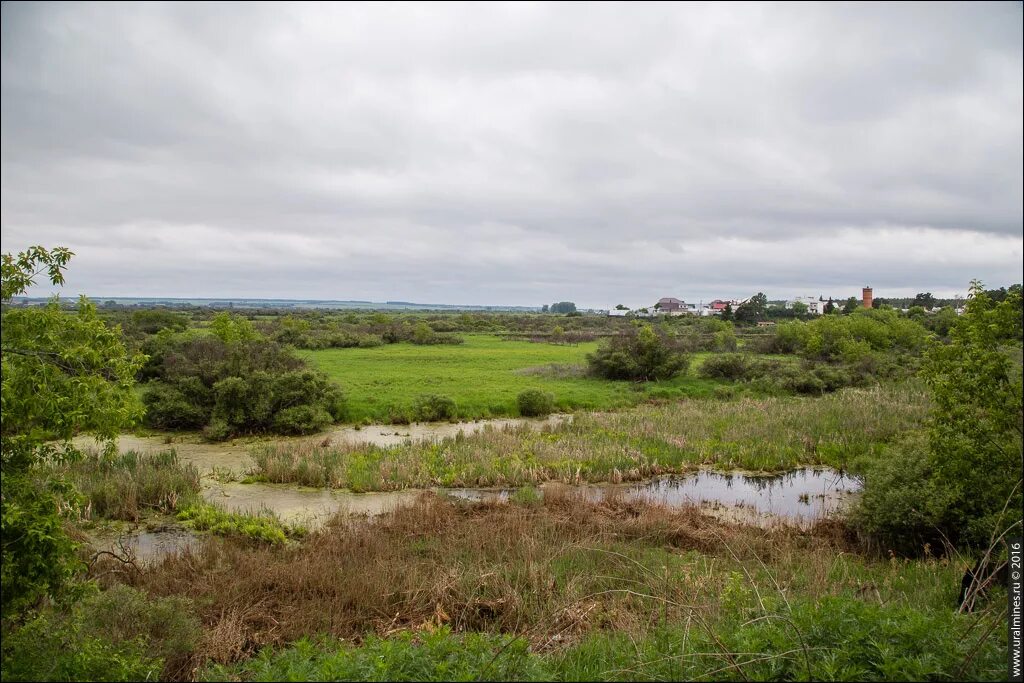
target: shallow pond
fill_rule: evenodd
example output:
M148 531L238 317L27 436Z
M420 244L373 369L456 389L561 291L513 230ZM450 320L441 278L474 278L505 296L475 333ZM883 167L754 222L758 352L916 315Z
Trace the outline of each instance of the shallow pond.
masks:
M196 550L203 540L192 531L181 528L169 528L156 530L132 531L114 535L103 535L94 539L92 544L97 550L110 552L124 559L132 558L137 564L145 564L168 555L182 551L188 548Z
M701 505L726 511L741 511L725 515L737 519L782 519L797 523L812 522L840 511L860 487L858 480L830 469L807 468L777 475L762 475L705 471L626 484L603 484L575 486L551 482L538 487L541 496L547 491L580 492L590 501L599 502L613 496L621 499L642 501L673 507ZM336 513L378 515L415 500L422 490L412 489L392 492L362 493L271 484L214 483L207 480L204 484L204 498L231 510L257 512L263 509L273 510L286 522L303 524L311 528L320 526ZM472 501L505 502L513 495L515 489L434 488L435 493Z
M581 493L594 503L613 498L642 501L673 507L700 505L705 511L730 521L768 525L782 521L804 525L839 512L860 488L859 480L830 469L807 468L777 475L763 475L704 471L635 483L574 486L550 482L537 488L541 495L559 493ZM204 499L236 512L273 511L286 523L303 525L310 529L320 528L336 513L376 516L412 502L425 491L419 489L359 494L343 491L270 484L217 483L211 480L203 480ZM99 549L114 551L123 556L128 549L141 564L201 543L201 539L187 529L172 528L163 530L135 532L97 539L94 545ZM482 502L506 502L514 495L515 489L438 489L432 492L464 500Z
M540 495L552 490L582 492L590 501L599 502L611 496L674 507L693 505L745 510L749 517L781 518L799 523L811 522L838 512L861 487L859 480L831 469L806 468L776 475L744 473L723 473L703 470L689 474L661 477L653 480L623 484L603 484L576 486L554 483L539 486ZM512 490L451 489L446 494L469 500L505 501L513 494Z

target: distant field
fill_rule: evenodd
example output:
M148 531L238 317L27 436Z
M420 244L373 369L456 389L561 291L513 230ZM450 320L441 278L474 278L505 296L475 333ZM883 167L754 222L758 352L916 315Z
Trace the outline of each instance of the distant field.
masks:
M650 396L666 398L710 394L719 383L698 378L693 371L704 354L697 354L689 375L662 382L639 384L575 376L571 373L527 370L556 364L560 366L586 365L586 354L596 349L597 342L584 343L574 346L502 340L492 335L466 335L463 345L418 346L405 343L365 349L358 348L299 351L299 355L326 373L343 387L349 403L349 421L388 421L394 411L407 410L418 395L434 393L448 396L456 401L461 419L517 415L516 396L526 388L539 388L553 393L559 410L588 409L607 409L633 405Z

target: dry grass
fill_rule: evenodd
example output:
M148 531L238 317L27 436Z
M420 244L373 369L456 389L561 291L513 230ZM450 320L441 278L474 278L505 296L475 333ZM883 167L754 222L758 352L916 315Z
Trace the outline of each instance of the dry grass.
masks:
M404 629L430 628L445 624L457 631L506 632L526 637L536 652L564 646L599 628L642 634L660 624L694 617L713 622L722 608L721 595L728 585L746 576L757 591L795 591L816 596L863 590L891 599L898 585L864 580L862 563L842 556L850 546L841 528L823 527L809 533L783 526L767 530L728 525L692 509L675 510L615 500L593 505L575 497L547 496L542 504L465 506L425 493L418 503L375 520L339 517L326 529L297 547L265 548L210 541L200 551L170 558L159 566L123 578L157 596L186 596L196 603L207 632L199 649L199 659L225 663L246 657L265 645L286 643L311 634L326 634L357 641L368 632L386 635Z

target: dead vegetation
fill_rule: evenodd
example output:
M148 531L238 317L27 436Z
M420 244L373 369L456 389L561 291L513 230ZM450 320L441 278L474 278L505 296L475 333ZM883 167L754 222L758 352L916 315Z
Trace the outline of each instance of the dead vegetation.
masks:
M300 544L280 549L223 541L208 541L200 550L185 552L143 572L114 576L156 596L179 596L192 599L207 632L198 647L196 661L232 662L250 655L265 645L286 643L311 634L325 634L356 641L369 632L386 635L402 630L448 626L454 630L512 633L526 637L536 652L563 646L598 628L635 632L694 613L711 619L719 608L718 596L731 573L722 569L748 566L765 580L766 563L775 565L772 581L785 580L787 573L812 583L811 590L829 593L830 563L847 541L834 527L810 533L783 526L765 530L726 524L695 509L674 510L616 499L593 504L571 495L551 495L537 505L459 504L425 493L417 503L372 520L339 516L323 531Z

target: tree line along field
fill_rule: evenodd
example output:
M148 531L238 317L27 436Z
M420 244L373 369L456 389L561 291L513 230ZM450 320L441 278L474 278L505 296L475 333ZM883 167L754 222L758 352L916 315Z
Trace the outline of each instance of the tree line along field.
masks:
M570 345L506 340L493 335L466 334L464 344L420 346L404 343L376 347L298 351L300 355L343 387L347 403L346 422L387 422L410 409L412 398L425 394L441 394L454 399L459 419L470 419L518 415L516 396L525 389L538 388L553 393L557 410L607 410L630 406L650 397L686 396L707 397L723 382L701 378L697 374L698 366L708 354L697 355L689 372L668 380L638 384L611 381L586 375L586 356L598 348L597 340Z

